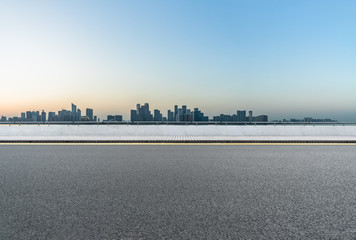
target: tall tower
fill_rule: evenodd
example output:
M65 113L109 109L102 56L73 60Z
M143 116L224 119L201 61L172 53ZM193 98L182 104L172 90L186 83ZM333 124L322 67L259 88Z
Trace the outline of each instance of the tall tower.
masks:
M87 108L86 111L86 116L88 117L89 121L93 121L94 120L93 115L93 109Z
M77 110L77 106L72 103L71 102L72 113L75 113Z
M173 121L178 121L178 116L177 118L178 112L178 105L175 105L174 108L174 117Z

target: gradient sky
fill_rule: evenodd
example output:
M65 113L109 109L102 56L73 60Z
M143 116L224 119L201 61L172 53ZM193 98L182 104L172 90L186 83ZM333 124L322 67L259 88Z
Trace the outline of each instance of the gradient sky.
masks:
M152 108L160 108L164 114L176 104L200 108L210 116L222 113L233 114L238 109L254 110L256 114L269 114L271 119L311 116L316 117L330 117L342 121L356 121L356 1L300 0L258 0L232 1L186 0L68 1L38 1L0 0L0 115L14 116L26 110L37 110L56 111L63 108L69 109L72 101L83 110L87 107L94 108L95 113L102 117L108 114L121 114L128 120L129 110L137 103L149 102Z

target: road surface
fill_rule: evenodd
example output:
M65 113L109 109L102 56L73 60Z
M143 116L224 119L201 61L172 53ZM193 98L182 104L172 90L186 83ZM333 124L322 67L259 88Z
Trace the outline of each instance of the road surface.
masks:
M168 145L0 145L0 239L222 239L356 239L356 146L276 145Z

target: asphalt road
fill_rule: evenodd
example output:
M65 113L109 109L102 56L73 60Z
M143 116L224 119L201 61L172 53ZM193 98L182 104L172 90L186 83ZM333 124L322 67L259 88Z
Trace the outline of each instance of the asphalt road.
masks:
M22 146L0 145L0 239L356 239L356 146L230 146L120 145L83 146L75 145L60 146L52 145L26 145Z

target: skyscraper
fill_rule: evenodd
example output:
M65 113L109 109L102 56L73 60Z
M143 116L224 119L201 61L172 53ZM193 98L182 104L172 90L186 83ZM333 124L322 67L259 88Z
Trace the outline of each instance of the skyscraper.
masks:
M54 113L56 112L49 112L48 115L48 121L55 121L56 114Z
M252 122L253 120L253 112L251 111L249 111L249 121Z
M86 115L89 121L93 121L94 120L93 117L93 109L87 108L86 111Z
M172 111L170 110L168 110L167 115L167 120L170 121L174 121L174 116Z
M154 118L149 109L149 105L150 104L146 103L143 105L137 104L136 106L136 110L131 110L131 121L153 121Z
M73 116L71 111L67 110L63 109L65 110L58 111L58 117L59 119L57 120L62 121L73 121Z
M81 110L79 109L77 109L76 116L76 121L81 121Z
M182 108L183 114L186 114L187 110L187 106L186 105L182 105Z
M72 112L72 113L76 113L77 111L77 106L72 103L71 102Z
M137 121L137 117L138 119L137 115L137 111L135 110L131 110L130 119L131 122Z
M194 108L193 115L193 121L209 121L208 116L204 116L204 112L203 114L198 108Z
M32 112L30 111L26 111L26 121L32 121Z
M46 122L46 111L45 113L43 109L41 115L41 120L42 122Z
M174 108L174 119L172 120L177 121L178 121L178 116L177 118L178 112L178 105L175 105Z
M246 120L246 112L245 110L241 111L242 110L237 110L237 121L240 122L245 122Z
M154 111L154 121L162 121L162 113L161 115L160 110L156 109Z

